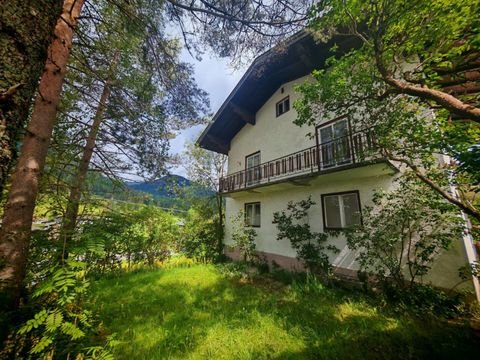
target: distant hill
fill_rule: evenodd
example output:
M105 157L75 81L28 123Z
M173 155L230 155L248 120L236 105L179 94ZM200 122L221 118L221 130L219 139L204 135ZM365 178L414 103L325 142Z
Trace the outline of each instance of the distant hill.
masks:
M90 174L89 180L90 186L90 190L97 195L105 198L137 203L151 204L166 208L174 208L187 210L191 205L192 197L208 197L215 193L179 175L167 175L154 181L146 182L125 182L113 181L100 174Z
M189 187L193 185L191 181L179 175L167 175L159 179L149 182L127 182L126 185L131 189L148 193L156 197L161 197L172 198L177 196L176 190L182 190Z

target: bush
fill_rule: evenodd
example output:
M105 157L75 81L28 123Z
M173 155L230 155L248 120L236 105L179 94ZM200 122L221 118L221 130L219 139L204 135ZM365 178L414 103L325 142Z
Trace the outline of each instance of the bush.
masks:
M390 286L394 286L400 289L407 287L414 287L416 279L427 274L431 267L436 255L442 251L448 249L452 241L461 237L463 229L463 223L456 207L446 201L411 174L407 174L398 179L398 188L390 193L376 192L373 198L374 207L365 207L363 214L363 224L346 231L348 245L352 250L357 251L361 270L373 274L379 279Z
M296 203L288 202L287 209L273 214L274 219L272 224L276 224L278 229L277 240L281 240L285 239L289 240L292 246L297 252L298 259L303 261L308 271L319 274L325 278L331 277L332 269L327 252L328 251L335 253L339 251L335 246L327 244L327 234L312 232L308 220L308 211L314 203L309 196L308 200L303 200Z
M217 261L221 256L223 249L221 245L223 234L219 233L219 221L218 216L208 209L203 208L201 209L192 208L188 212L184 229L182 243L182 250L186 256L197 259L203 262Z
M256 256L255 249L256 247L255 242L255 238L257 235L256 231L252 228L245 225L245 219L244 214L241 210L237 215L232 217L232 238L234 246L239 249L243 257L244 262L253 262Z

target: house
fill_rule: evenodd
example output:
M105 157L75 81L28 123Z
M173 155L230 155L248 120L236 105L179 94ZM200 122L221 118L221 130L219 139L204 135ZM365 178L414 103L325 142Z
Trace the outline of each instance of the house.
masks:
M297 115L292 105L299 96L294 86L303 82L310 76L311 71L323 67L333 43L318 44L307 34L302 32L291 38L282 48L268 51L256 59L223 104L198 140L199 145L206 149L228 155L228 173L220 182L220 192L226 199L226 217L225 240L227 255L234 258L239 255L231 246L232 218L240 211L245 211L247 225L255 227L257 234L256 249L262 257L285 268L293 269L302 267L288 241L278 241L276 225L272 224L273 213L286 208L288 202L304 200L310 196L316 204L309 211L309 222L313 231L322 232L329 229L339 229L361 221L358 214L365 205L370 204L375 189L389 189L401 170L395 164L383 158L376 152L373 134L367 129L360 129L349 117L341 117L329 122L320 121L315 128L298 127L293 123ZM458 239L450 251L440 255L426 281L448 289L458 283L458 268L474 258L471 239ZM354 253L347 247L345 237L330 236L329 241L341 250L330 256L338 276L355 277L358 269ZM355 46L355 40L349 38L335 39L340 51ZM467 282L466 286L472 288L472 284Z

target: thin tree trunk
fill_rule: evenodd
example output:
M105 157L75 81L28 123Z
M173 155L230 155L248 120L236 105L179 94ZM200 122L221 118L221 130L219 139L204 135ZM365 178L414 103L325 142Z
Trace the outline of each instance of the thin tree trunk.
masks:
M71 240L76 224L81 196L86 180L88 170L95 146L98 133L102 121L106 106L111 90L111 85L113 80L115 67L119 59L119 54L117 50L114 55L109 72L108 78L105 82L95 115L90 129L80 162L71 187L66 212L63 220L61 233L64 244L63 257L67 256L66 250L66 246Z
M6 298L7 303L13 308L18 307L25 276L28 250L34 209L40 181L56 117L67 62L72 44L73 30L76 25L84 0L65 0L61 17L57 22L55 29L55 37L48 49L48 57L35 101L32 116L28 126L18 162L12 177L12 183L5 209L2 226L0 230L0 261L4 265L0 272L0 288Z
M0 0L0 7L0 196L1 196L11 168L17 156L17 144L20 140L34 95L47 58L47 49L52 40L55 26L61 12L63 0Z

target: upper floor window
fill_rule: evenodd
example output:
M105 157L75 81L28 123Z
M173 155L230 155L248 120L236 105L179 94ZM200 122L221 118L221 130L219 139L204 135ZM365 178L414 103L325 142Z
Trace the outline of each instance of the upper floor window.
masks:
M245 203L245 225L248 226L256 227L260 227L261 221L261 209L260 202L256 202L254 203Z
M358 190L350 192L327 194L322 195L322 206L324 226L325 229L342 229L347 228L353 225L361 224L360 203L359 194Z
M352 158L350 138L350 133L348 120L344 118L321 126L317 127L317 138L320 146L321 164L322 168L327 168L345 164L352 162Z
M245 163L246 167L246 179L247 185L255 184L256 183L260 181L260 153L259 151L246 157Z
M276 115L277 117L289 111L290 109L290 105L289 96L288 96L276 103Z

